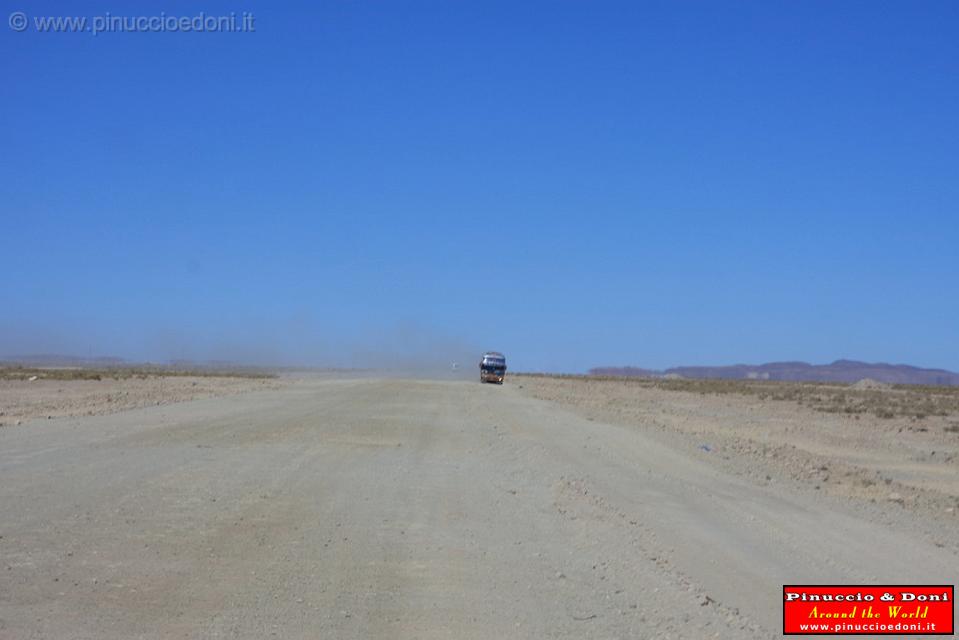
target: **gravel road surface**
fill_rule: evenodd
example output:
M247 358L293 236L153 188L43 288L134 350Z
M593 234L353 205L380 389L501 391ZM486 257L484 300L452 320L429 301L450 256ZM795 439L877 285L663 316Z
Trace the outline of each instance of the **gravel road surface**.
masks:
M591 420L509 386L485 386L473 382L361 379L314 379L274 389L95 416L46 419L0 429L0 638L769 638L780 636L782 583L955 583L956 551L811 496L752 482L639 430Z

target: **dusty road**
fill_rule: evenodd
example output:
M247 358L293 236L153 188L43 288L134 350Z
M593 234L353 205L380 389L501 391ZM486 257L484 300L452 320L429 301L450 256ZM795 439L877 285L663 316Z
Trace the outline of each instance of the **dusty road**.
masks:
M695 454L639 430L588 419L508 385L400 380L314 380L276 389L97 416L46 420L0 431L0 638L690 638L768 638L780 635L782 583L955 583L957 551L810 494L758 483L705 463Z

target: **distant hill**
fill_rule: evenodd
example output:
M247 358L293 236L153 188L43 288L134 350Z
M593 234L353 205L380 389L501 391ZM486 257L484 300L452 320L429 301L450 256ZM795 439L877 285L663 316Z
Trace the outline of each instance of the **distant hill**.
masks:
M104 366L118 366L128 363L123 358L113 357L86 357L58 354L30 354L26 355L12 355L0 357L0 362L28 366L51 367L59 367Z
M786 381L839 382L852 383L865 379L894 384L941 385L959 385L959 373L938 369L929 369L900 364L870 363L848 360L838 360L830 364L815 365L804 362L778 362L755 365L740 364L725 366L681 366L659 371L632 367L598 367L589 370L589 375L637 377L669 377L774 380Z

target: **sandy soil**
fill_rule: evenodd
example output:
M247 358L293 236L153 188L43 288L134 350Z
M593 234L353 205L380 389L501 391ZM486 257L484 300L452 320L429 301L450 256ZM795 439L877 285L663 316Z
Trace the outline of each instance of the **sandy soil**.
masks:
M22 380L0 380L0 426L16 426L38 419L50 419L69 416L101 415L129 409L239 393L260 389L275 389L281 384L280 380L267 378L220 377L208 376L153 376L142 378L133 377L117 379L107 378L100 380L56 380L52 379Z
M886 515L860 512L857 500L756 477L716 440L710 453L692 445L706 439L671 428L658 415L749 415L744 407L677 395L649 396L659 414L640 420L593 415L619 396L593 390L608 401L595 408L580 408L575 387L512 377L504 387L452 381L314 379L261 391L154 406L106 415L56 418L30 428L0 428L0 637L7 638L632 638L770 638L780 636L782 583L954 583L959 554L955 529L915 511L911 503L876 502ZM929 533L916 535L917 520ZM530 396L556 395L559 402Z
M883 516L921 513L928 518L945 517L944 522L956 526L959 507L959 415L885 418L824 412L789 401L761 399L756 396L728 393L711 395L644 387L628 380L523 376L513 380L530 396L560 404L592 420L602 420L631 427L691 452L704 462L760 484L784 483L793 488L881 506L884 502L893 504L882 510ZM897 390L884 387L872 393L898 394Z

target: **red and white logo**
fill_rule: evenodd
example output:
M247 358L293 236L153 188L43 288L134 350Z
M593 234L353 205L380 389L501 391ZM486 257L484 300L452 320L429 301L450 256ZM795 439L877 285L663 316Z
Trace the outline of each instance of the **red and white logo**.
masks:
M888 585L866 586L804 585L783 585L783 635L879 635L884 634L907 635L954 635L954 585Z

